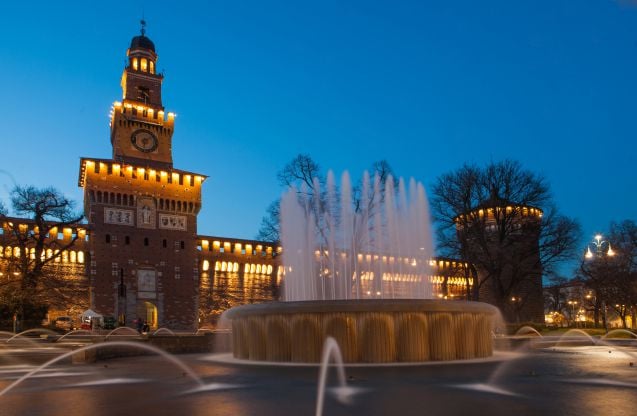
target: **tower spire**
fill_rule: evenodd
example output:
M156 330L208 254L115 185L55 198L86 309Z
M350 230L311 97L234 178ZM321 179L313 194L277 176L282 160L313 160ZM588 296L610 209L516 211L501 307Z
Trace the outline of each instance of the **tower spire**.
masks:
M142 17L141 21L140 19L141 29L141 35L144 36L145 36L146 28L145 30L146 22L143 16Z

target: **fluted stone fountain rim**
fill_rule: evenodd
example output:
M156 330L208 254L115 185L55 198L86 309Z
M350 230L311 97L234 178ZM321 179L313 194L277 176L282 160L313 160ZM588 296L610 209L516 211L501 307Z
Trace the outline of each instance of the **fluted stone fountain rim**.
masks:
M237 318L262 315L279 314L318 313L356 312L436 312L465 313L481 313L495 315L499 313L498 309L494 306L486 303L473 301L462 301L431 299L352 299L350 300L317 300L286 302L270 302L237 306L232 308L226 312L225 317L231 320Z
M342 348L346 363L362 362L375 363L406 361L416 362L480 358L492 356L492 324L499 310L491 305L479 302L421 299L365 299L361 300L347 300L278 302L238 306L226 312L226 317L232 322L233 334L233 354L235 358L257 361L299 362L308 363L319 361L321 344L328 335L334 337Z

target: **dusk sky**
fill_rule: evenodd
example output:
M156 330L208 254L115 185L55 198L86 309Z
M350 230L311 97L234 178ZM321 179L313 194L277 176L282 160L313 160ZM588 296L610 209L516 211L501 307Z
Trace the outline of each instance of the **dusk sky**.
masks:
M399 176L413 177L429 188L439 175L456 169L466 162L481 164L511 158L547 178L560 211L582 223L584 234L581 251L597 231L605 231L611 221L637 220L637 174L635 169L637 124L637 2L607 0L461 1L325 1L317 2L278 1L144 2L6 2L0 14L0 161L0 199L6 201L13 179L20 185L54 186L81 204L82 194L77 182L80 157L111 158L108 119L110 105L121 98L120 80L130 39L139 33L142 12L159 56L158 69L164 71L163 105L177 114L173 146L174 168L207 174L199 223L199 234L254 238L267 205L282 193L275 173L298 153L309 153L323 168L358 176L376 160L387 159Z

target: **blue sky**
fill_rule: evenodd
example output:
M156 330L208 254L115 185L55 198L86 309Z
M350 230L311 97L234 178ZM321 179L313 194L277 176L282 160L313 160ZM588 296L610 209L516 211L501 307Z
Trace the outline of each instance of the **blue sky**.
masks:
M9 172L19 184L53 185L80 202L83 196L76 183L80 156L111 157L107 116L112 102L121 98L120 78L129 41L138 33L142 10L148 23L147 31L159 54L158 70L164 70L163 99L165 108L178 114L173 144L175 167L211 176L204 186L204 207L199 216L200 234L253 238L266 206L281 193L275 172L299 152L308 153L325 168L357 176L375 160L387 159L401 177L414 177L429 187L438 176L471 161L479 164L510 157L547 178L561 212L581 221L586 238L606 229L611 221L637 218L637 176L635 170L637 119L637 7L629 1L466 1L343 2L339 1L303 2L292 1L130 2L117 6L111 2L11 2L4 5L0 18L0 110L1 171ZM0 171L0 199L5 199L12 180Z

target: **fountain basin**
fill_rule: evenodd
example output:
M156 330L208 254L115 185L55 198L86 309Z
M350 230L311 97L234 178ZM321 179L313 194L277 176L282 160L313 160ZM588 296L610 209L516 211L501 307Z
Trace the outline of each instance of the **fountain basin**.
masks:
M410 299L366 299L362 300L343 300L283 302L247 305L231 308L225 315L232 323L233 354L235 358L259 361L312 363L319 362L322 346L326 337L332 336L339 344L345 363L358 363L420 362L482 358L491 356L493 352L492 330L498 310L494 306L478 302Z

